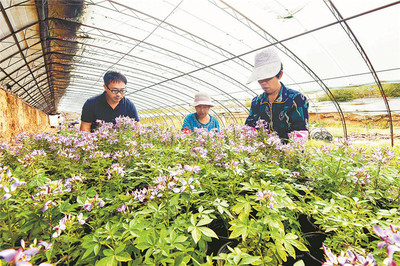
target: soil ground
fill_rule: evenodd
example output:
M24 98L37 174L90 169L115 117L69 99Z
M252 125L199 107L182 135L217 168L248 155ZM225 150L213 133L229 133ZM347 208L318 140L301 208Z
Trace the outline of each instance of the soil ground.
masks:
M353 142L370 144L387 143L389 146L391 143L391 133L389 119L388 115L364 115L348 113L344 113L344 117L346 125L348 138ZM344 136L343 126L339 114L335 113L310 113L310 124L313 126L321 126L327 129L336 138ZM400 115L396 114L392 114L393 136L394 144L400 144Z

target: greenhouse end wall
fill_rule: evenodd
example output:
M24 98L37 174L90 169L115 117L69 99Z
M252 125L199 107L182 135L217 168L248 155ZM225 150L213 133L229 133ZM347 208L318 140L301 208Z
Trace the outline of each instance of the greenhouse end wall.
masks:
M7 141L11 141L13 137L17 134L24 132L35 133L48 131L50 128L49 122L48 115L37 109L31 106L13 94L7 92L4 88L0 87L0 140Z

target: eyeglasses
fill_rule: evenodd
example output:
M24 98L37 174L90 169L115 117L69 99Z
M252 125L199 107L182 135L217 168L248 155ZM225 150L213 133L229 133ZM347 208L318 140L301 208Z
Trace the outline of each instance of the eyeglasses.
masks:
M109 89L110 90L112 94L118 94L119 93L123 95L125 94L127 90L126 89L122 90L113 90L115 89L111 90L106 84L107 89Z

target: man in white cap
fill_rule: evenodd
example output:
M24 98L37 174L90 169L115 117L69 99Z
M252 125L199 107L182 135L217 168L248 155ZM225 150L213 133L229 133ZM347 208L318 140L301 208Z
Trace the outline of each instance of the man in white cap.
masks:
M199 92L195 94L194 101L191 105L195 107L196 111L195 113L190 114L185 117L182 127L182 131L186 133L190 133L194 131L195 128L205 128L209 131L213 129L220 131L220 126L218 121L215 117L208 114L211 107L213 107L210 96L204 92Z
M307 98L299 92L285 87L280 81L283 74L283 66L277 52L274 47L268 47L255 55L255 63L253 72L247 83L258 81L264 92L252 99L250 112L245 124L255 128L259 120L264 120L267 128L271 133L276 132L282 141L286 142L290 139L294 139L307 140L308 136L308 108L309 106Z

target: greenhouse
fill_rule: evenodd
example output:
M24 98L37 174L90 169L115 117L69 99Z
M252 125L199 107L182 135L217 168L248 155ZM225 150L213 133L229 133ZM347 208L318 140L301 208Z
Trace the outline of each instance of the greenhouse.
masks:
M34 0L0 0L0 265L358 265L400 265L400 1L343 0ZM252 79L263 60L262 56L279 59L270 75ZM277 105L290 103L296 106L298 112L273 121ZM279 86L271 100L266 84L272 81ZM264 102L271 106L267 113L259 116L257 111ZM186 130L189 117L201 126ZM103 98L108 110L96 109ZM114 114L123 105L129 112ZM213 122L213 129L203 126Z

